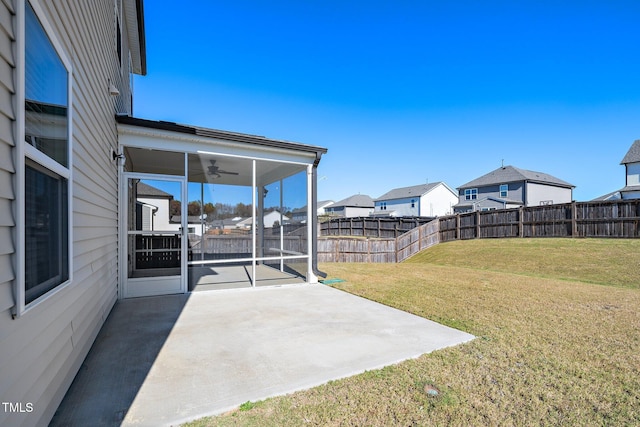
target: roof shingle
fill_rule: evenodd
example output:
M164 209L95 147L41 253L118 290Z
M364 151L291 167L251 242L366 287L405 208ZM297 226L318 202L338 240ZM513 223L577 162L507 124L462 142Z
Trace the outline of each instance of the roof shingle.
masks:
M640 140L636 140L632 145L621 162L621 164L624 164L640 162Z
M390 191L375 199L375 201L386 200L400 199L412 197L418 197L430 191L435 187L442 183L440 182L433 182L435 183L423 184L393 189Z
M574 185L553 176L545 173L521 169L511 166L503 166L463 185L457 188L461 189L494 185L512 182L528 181L570 188L574 187Z

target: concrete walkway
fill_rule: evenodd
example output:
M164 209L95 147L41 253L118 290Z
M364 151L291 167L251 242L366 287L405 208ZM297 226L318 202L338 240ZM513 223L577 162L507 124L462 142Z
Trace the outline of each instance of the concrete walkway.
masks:
M473 336L398 310L322 285L292 285L280 287L204 292L182 295L132 299L118 302L109 317L75 380L53 419L52 426L94 426L103 425L150 426L173 425L232 409L247 401L255 401L292 392L420 356L425 353L471 340Z

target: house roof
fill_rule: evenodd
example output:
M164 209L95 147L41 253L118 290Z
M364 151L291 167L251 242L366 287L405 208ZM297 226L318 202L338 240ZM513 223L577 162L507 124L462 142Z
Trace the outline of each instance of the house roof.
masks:
M373 208L375 205L373 200L370 196L366 195L357 194L349 197L327 206L328 208L335 207L360 207Z
M375 199L375 201L386 200L400 199L405 198L422 196L430 191L434 188L441 184L445 184L442 182L433 182L435 183L423 184L406 187L397 188L390 191Z
M116 115L116 121L121 124L160 130L169 131L198 136L252 144L274 148L294 150L311 153L315 153L318 161L321 155L327 152L326 148L293 142L280 140L271 139L261 136L233 132L187 125L164 121L156 121L144 119L123 115Z
M640 162L640 140L636 140L632 145L621 162L621 164L633 163Z
M517 168L513 166L503 166L463 185L457 188L460 189L482 187L513 182L519 182L524 181L533 182L563 187L572 188L575 186L567 182L548 174L544 173Z
M138 182L137 187L137 195L140 197L165 198L172 199L173 195L169 193L163 191L155 187L149 185L142 182Z
M200 217L199 215L189 215L187 218L188 223L191 224L199 224L203 222L204 222ZM182 217L181 215L175 215L170 218L170 223L181 223Z
M489 196L481 199L470 201L466 200L455 205L452 207L471 207L475 205L478 205L485 201L489 200L500 203L511 205L517 205L522 206L525 204L520 200L510 199L506 199Z

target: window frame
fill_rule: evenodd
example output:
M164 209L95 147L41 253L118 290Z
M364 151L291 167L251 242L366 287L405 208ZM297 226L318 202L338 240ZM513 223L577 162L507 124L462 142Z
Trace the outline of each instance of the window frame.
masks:
M507 198L508 196L508 184L501 184L499 187L499 197L503 198Z
M15 206L17 250L15 257L16 261L15 302L12 312L13 317L19 317L50 298L73 282L73 124L73 69L71 60L57 36L44 11L39 0L18 0L16 11L16 34L17 61L15 70L16 84L16 146L15 153L16 175L16 200ZM26 304L26 293L25 272L26 264L26 202L25 204L26 192L25 184L26 166L27 162L32 162L67 181L67 257L68 279ZM26 60L26 5L30 5L43 30L67 72L67 168L25 141Z
M117 56L119 60L119 66L121 77L124 72L124 47L123 28L122 24L123 20L122 11L122 0L114 0L114 47Z
M469 188L471 189L466 189L464 190L464 194L465 200L477 200L478 193L478 189L476 188Z

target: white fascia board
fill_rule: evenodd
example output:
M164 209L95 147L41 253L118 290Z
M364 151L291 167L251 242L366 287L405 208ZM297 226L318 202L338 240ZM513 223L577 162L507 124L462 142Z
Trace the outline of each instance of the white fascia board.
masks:
M276 148L226 140L186 134L163 130L147 128L123 124L118 124L119 141L122 146L192 153L203 153L232 156L260 160L267 160L303 164L313 164L316 159L316 153L298 151L291 149Z

